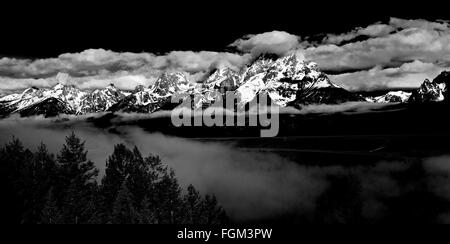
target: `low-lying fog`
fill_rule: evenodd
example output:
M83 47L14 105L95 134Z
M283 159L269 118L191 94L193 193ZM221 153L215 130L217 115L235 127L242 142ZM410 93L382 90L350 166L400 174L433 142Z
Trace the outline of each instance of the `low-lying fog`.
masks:
M322 196L333 185L331 178L339 176L352 175L360 184L358 188L362 215L371 218L381 218L387 211L382 199L399 196L413 190L417 183L413 181L401 182L394 176L409 169L411 165L407 162L381 162L377 164L346 167L342 166L304 166L288 160L274 153L250 152L241 150L230 145L218 142L203 142L156 134L150 134L137 127L117 127L118 133L112 133L83 122L65 122L57 123L44 119L0 119L0 141L2 145L10 140L14 136L18 137L27 148L34 149L41 141L47 144L53 153L57 153L60 149L65 137L73 130L86 141L89 157L103 173L106 159L112 153L114 144L123 143L131 146L136 145L145 156L150 153L159 155L165 163L174 169L183 188L191 183L203 193L213 193L234 221L251 221L295 213L302 214L313 213L319 201L325 201ZM424 159L420 164L426 174L423 180L426 188L437 196L450 200L450 156ZM438 217L440 221L450 221L450 215L443 211Z

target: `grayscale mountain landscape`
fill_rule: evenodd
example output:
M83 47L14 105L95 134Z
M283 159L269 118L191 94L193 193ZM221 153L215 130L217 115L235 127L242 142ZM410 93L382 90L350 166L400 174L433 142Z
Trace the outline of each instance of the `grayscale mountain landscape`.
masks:
M417 16L364 18L350 15L329 18L317 10L313 18L284 14L277 20L296 24L294 29L277 25L276 18L265 13L233 25L227 22L224 27L203 15L198 25L149 29L146 36L141 29L117 28L130 33L122 35L107 28L89 29L81 36L76 29L70 29L73 34L50 35L44 29L39 37L31 28L25 33L35 33L34 42L14 49L5 44L0 51L0 184L6 196L1 221L8 223L33 224L177 224L186 225L335 224L450 223L450 93L450 22L440 17ZM209 119L218 121L230 119L233 123L206 125L206 113L211 109L217 112ZM194 123L177 125L172 118L177 110L186 112L182 119ZM209 21L216 26L196 32L197 26ZM275 136L260 136L266 128L276 128ZM248 24L260 24L262 28L248 28ZM19 31L13 31L11 37L22 37ZM229 11L222 21L233 19ZM20 45L27 38L17 38Z

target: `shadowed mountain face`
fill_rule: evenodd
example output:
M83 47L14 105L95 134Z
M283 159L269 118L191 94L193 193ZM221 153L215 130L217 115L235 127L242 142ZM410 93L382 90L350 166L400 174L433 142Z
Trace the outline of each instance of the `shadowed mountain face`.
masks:
M447 88L450 82L450 71L444 71L434 79L434 83L435 82L439 84L446 84L446 86ZM444 95L447 95L449 91L447 90L449 89L445 89Z
M69 110L64 102L58 99L51 97L50 97L36 104L34 104L25 108L21 110L20 111L20 115L23 117L38 115L44 115L47 117L52 117L62 113L67 114L74 114L74 110Z
M444 71L433 80L432 82L427 79L423 83L418 90L414 90L409 100L411 102L419 103L428 102L440 102L446 100L448 97L448 88L450 81L450 72Z
M357 94L348 91L342 88L338 87L324 87L326 88L313 89L306 93L302 93L297 95L297 99L291 103L293 105L297 107L301 107L301 105L310 104L338 104L347 102L352 101L366 101L363 97Z

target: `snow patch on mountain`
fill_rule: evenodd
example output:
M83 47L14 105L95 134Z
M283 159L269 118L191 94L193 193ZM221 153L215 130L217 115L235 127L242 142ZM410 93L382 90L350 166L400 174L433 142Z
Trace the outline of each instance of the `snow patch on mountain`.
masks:
M441 102L449 98L445 97L448 96L448 86L450 82L450 72L444 71L439 75L432 81L426 79L422 84L419 89L413 92L408 102L420 103L429 102Z
M278 59L266 58L264 56L256 61L248 67L243 76L242 84L236 91L240 106L243 106L255 98L260 92L266 92L275 104L284 107L298 98L298 96L305 96L313 90L323 88L341 88L331 82L326 75L319 70L317 64L313 62L308 62L303 59L297 58L296 54L292 54Z
M408 101L412 93L413 92L395 91L391 91L384 95L373 97L368 97L366 98L367 100L368 101L376 103L403 103Z

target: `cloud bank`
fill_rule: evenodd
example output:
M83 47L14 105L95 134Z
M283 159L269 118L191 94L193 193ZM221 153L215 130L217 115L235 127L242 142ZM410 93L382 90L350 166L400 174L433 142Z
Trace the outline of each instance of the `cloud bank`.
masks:
M431 22L423 20L403 20L392 17L387 25L377 23L364 28L358 28L352 32L339 35L327 35L320 45L312 47L306 48L306 57L319 63L323 70L340 72L340 71L360 69L368 69L378 65L385 67L399 67L402 63L417 60L429 63L441 63L450 61L450 30L448 22ZM367 40L357 41L339 45L344 40L350 40L363 34L370 37Z
M318 63L323 71L340 75L332 76L332 80L348 89L355 90L370 90L383 88L404 87L418 87L425 78L432 78L443 70L450 68L450 28L449 23L444 21L410 20L391 18L388 24L376 23L363 28L357 28L347 33L327 35L319 44L313 45L305 49L305 57ZM364 37L361 41L360 37Z
M238 71L251 56L231 53L203 51L198 52L188 51L175 51L160 56L149 53L122 53L101 49L90 49L79 53L70 53L62 54L56 58L40 59L35 60L27 59L20 59L4 57L0 59L0 89L4 90L23 89L31 86L42 87L50 87L59 82L72 84L84 89L102 88L111 83L122 89L128 90L133 89L138 85L148 86L164 72L180 71L188 74L193 81L215 68L226 66Z
M269 53L276 54L282 56L292 50L299 48L300 42L299 43L300 37L296 36L283 31L274 31L270 32L267 32L255 35L248 35L242 38L237 40L229 46L235 47L239 50L245 52L250 53L254 56L257 56L263 53Z
M369 70L365 70L334 75L330 75L330 79L346 88L350 90L364 90L366 91L378 89L395 88L412 88L419 87L425 79L431 79L435 77L445 69L431 63L425 63L416 59L414 62L405 63L398 67L388 68L384 68L378 65Z
M342 33L326 33L322 40L310 42L307 36L301 36L283 31L273 31L244 36L231 43L228 47L235 48L235 52L194 51L174 51L164 54L117 52L101 49L91 49L76 53L66 53L54 58L34 59L0 58L0 89L4 94L6 90L22 89L30 86L49 87L57 83L57 73L67 73L71 83L83 89L101 88L112 82L120 88L129 90L138 85L149 85L164 72L180 71L186 73L192 81L200 81L214 68L226 66L238 71L243 69L252 59L263 53L271 53L281 56L294 52L307 60L316 62L325 73L329 74L332 80L346 89L355 90L368 90L403 87L417 87L426 78L432 78L445 69L450 69L450 25L448 21L434 21L418 19L411 20L395 18L391 18L385 23L379 22L363 27L356 27L352 30Z

